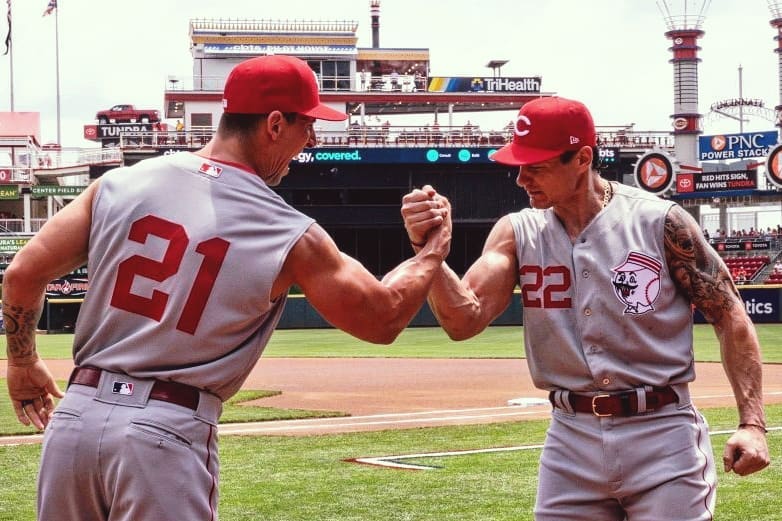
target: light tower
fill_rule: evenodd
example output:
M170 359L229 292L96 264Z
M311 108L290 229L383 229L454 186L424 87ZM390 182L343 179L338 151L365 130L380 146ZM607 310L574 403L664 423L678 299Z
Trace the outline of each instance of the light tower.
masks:
M670 50L674 56L669 62L673 64L674 112L672 116L675 153L676 158L681 165L694 167L698 166L698 135L702 133L701 122L702 115L698 112L698 64L700 60L697 55L701 48L697 44L697 40L705 34L701 29L710 0L657 0L657 4L664 18L668 30L664 35L674 43Z
M768 0L768 7L773 18L770 22L771 26L777 30L777 34L774 39L777 41L777 47L775 50L778 56L778 74L779 96L779 104L775 106L776 118L776 124L778 127L782 126L782 122L779 117L782 113L782 1L772 0Z
M372 31L372 48L376 49L380 47L379 41L380 21L379 23L380 13L380 0L371 0L370 3L371 27Z

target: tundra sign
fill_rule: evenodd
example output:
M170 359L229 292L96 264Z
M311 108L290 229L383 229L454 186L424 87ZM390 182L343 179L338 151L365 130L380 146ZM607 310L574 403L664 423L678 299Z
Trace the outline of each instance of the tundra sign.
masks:
M760 132L736 134L728 134L699 137L699 160L704 161L714 160L762 158L768 155L769 149L777 143L778 132L775 130Z
M677 177L677 193L703 192L718 191L741 190L752 190L757 189L757 170L737 170L735 171L705 172L698 172L680 173Z

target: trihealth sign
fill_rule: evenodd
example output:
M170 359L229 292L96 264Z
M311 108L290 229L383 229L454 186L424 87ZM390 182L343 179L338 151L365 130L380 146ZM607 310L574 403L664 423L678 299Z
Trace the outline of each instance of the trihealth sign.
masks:
M735 134L727 134L699 137L699 157L700 161L717 160L758 158L767 156L770 148L777 144L778 134L776 130L762 132Z
M504 93L539 93L541 88L541 77L534 77L430 77L428 85L427 92L481 92Z

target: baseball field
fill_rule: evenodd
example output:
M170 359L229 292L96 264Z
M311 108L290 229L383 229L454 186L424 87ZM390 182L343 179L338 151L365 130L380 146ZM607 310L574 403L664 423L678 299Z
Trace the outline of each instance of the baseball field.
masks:
M515 415L475 424L419 427L415 422L380 425L379 430L290 436L290 430L279 430L286 435L230 435L230 424L221 430L220 518L226 520L531 520L538 459L546 428L545 407L538 407L542 412L520 422ZM506 388L494 391L504 377L503 367L523 374L520 327L497 327L467 342L451 343L439 329L410 328L391 346L372 346L334 330L277 331L259 366L259 376L249 379L245 390L227 405L222 422L256 422L292 425L291 419L350 414L368 419L373 411L395 411L408 418L426 409L479 411L500 397L532 396L526 376L503 384ZM744 479L718 470L717 520L782 520L782 329L782 325L758 325L765 365L764 373L772 466ZM719 372L719 349L711 328L697 325L695 339L698 379L693 387L694 398L710 422L716 459L720 463L722 448L737 419L728 391L708 381ZM35 520L35 481L40 443L0 444L0 520ZM65 380L70 369L70 335L39 336L39 350L51 363L56 378ZM0 396L0 435L29 433L22 438L36 439L32 432L16 424L5 391ZM384 370L391 374L377 390L372 387ZM361 383L360 375L374 370L370 384ZM432 388L441 387L448 397L437 398ZM0 361L0 377L5 377L5 360ZM336 380L346 387L323 387ZM503 401L492 408L507 410ZM338 367L344 372L331 374L331 367ZM434 386L424 382L438 378ZM297 420L309 424L317 419Z

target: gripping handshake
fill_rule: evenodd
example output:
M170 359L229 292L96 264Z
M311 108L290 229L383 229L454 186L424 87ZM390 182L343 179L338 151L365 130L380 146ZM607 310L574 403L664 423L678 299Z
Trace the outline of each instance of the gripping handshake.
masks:
M411 243L417 249L423 248L430 241L434 242L435 247L442 246L446 247L443 257L447 256L449 250L452 226L451 208L449 200L441 195L430 185L426 185L419 189L415 189L403 197L401 211L404 220L404 224Z

